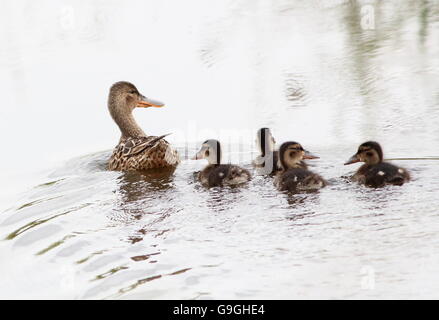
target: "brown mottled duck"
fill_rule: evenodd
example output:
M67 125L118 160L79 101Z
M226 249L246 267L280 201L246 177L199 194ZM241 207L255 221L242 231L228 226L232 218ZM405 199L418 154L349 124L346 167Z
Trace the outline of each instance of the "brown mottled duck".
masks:
M352 180L373 188L382 187L386 185L402 185L410 180L410 175L406 169L398 167L390 163L383 161L383 152L380 144L371 140L360 145L356 154L355 154L344 164L347 165L359 162L365 162L352 177Z
M164 107L163 103L144 97L137 89L134 85L128 82L116 82L110 89L108 101L108 108L113 119L118 126L121 132L121 137L118 144L114 149L108 164L108 170L133 171L176 166L179 162L179 157L177 151L173 149L167 141L163 139L166 135L162 136L149 136L142 130L135 120L132 113L135 108Z

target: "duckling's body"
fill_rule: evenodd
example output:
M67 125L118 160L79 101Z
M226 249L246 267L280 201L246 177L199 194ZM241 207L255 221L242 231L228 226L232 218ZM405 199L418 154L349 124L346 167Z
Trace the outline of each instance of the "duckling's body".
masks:
M253 166L257 169L260 174L272 175L282 171L282 167L279 160L279 151L274 150L275 146L275 140L269 128L262 128L258 130L257 135L256 143L260 151L260 155L257 156L253 162ZM299 166L304 169L308 168L307 164L303 161L300 161Z
M250 180L251 176L248 170L242 168L238 166L230 164L222 164L218 165L209 165L204 168L199 174L199 179L201 183L205 186L209 187L224 186L232 186L241 184L245 183Z
M177 151L173 149L167 141L163 139L166 136L150 136L146 135L136 122L131 112L137 107L161 107L164 105L159 102L148 99L141 95L133 84L126 82L117 82L111 87L108 102L108 106L111 116L119 127L122 135L118 144L115 148L109 161L108 166L109 170L129 171L136 170L142 170L176 166L179 162L179 157Z
M318 158L306 152L301 145L295 142L285 142L281 147L279 151L280 162L282 166L282 170L276 176L274 183L278 190L283 191L295 192L308 191L314 191L325 187L327 183L321 176L308 170L308 169L302 167L302 159L306 158L311 159Z
M306 169L300 168L291 168L279 174L276 180L276 186L280 191L284 191L297 192L311 190L317 190L326 186L326 182L321 176L310 171Z
M346 165L358 162L365 162L352 177L352 180L373 188L377 188L389 185L396 185L401 186L406 182L410 181L410 173L405 169L383 161L383 152L381 147L377 142L369 141L362 144L355 155L350 158Z
M362 166L352 178L353 180L361 183L369 187L377 188L382 187L386 185L396 185L400 186L409 181L410 180L410 176L407 170L398 167L390 163L383 162L372 166L366 164Z
M228 186L236 186L247 182L251 179L251 175L249 171L236 165L230 164L221 164L221 148L220 143L216 140L206 140L203 144L200 150L193 159L195 160L202 159L207 159L209 163L198 175L198 178L202 185L207 187Z

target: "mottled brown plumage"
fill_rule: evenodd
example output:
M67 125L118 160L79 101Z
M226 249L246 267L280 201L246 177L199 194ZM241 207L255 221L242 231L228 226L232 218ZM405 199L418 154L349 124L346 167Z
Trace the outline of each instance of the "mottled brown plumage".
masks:
M111 87L108 102L108 108L113 119L119 127L121 133L121 137L119 143L114 150L108 164L108 169L124 171L142 170L175 166L179 163L179 159L177 151L173 149L167 141L163 139L166 135L160 136L147 136L136 122L131 112L137 107L147 108L148 107L160 107L164 105L159 102L149 99L140 94L137 89L133 84L126 82L117 82Z

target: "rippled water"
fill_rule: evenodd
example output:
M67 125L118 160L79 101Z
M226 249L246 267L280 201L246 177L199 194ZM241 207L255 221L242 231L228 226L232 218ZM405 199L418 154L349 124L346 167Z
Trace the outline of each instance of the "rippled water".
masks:
M439 241L438 182L439 131L439 1L248 1L169 1L155 2L89 1L83 4L67 0L58 2L6 1L0 15L2 107L0 111L2 138L0 216L0 298L70 298L201 299L224 298L439 298ZM254 137L259 126L271 126L277 141L296 140L321 158L311 162L312 168L332 183L318 193L290 196L276 191L270 178L257 176L245 187L206 190L197 183L193 174L206 164L188 159L204 139L220 137L225 147L225 160L249 167L256 154ZM157 135L173 132L169 139L179 150L184 160L174 171L154 171L141 174L105 171L105 164L119 135L106 110L107 87L117 80L132 80L144 94L166 101L167 107L160 110L138 110L135 115L146 132ZM406 185L375 190L348 183L341 178L357 168L342 165L362 141L371 139L381 141L387 158L405 158L394 161L410 170L414 179ZM373 11L374 25L364 16Z

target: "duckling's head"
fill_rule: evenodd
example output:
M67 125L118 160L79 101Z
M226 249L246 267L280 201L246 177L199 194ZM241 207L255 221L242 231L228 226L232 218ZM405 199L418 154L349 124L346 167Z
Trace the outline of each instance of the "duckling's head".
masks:
M300 162L304 159L316 159L320 158L314 155L313 155L304 149L299 143L290 141L282 144L279 150L279 156L282 167L286 170L292 168L300 167Z
M221 162L221 156L222 156L220 144L218 140L210 139L211 140L207 140L202 144L201 148L191 160L207 159L209 164L215 165L219 165Z
M371 141L367 141L359 146L357 153L352 156L344 165L347 165L358 162L363 162L369 165L372 165L380 163L383 161L383 152L381 147L378 142Z
M147 108L150 107L161 107L165 105L161 102L147 98L141 94L139 92L135 86L131 83L123 81L112 84L110 89L108 101L108 106L111 114L116 115L120 113L130 113L137 107Z
M256 142L263 158L267 154L265 153L273 152L275 144L275 140L269 128L262 128L257 131L257 137Z

